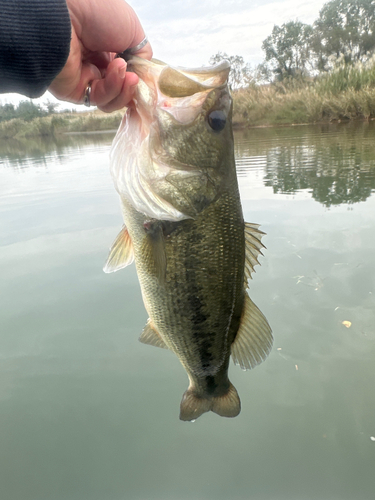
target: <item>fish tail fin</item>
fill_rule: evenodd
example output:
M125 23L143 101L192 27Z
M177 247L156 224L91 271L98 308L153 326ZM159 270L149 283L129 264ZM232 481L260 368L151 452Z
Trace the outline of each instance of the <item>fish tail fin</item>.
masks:
M191 421L196 419L204 413L210 411L214 412L221 416L228 417L235 417L240 413L241 407L240 399L234 386L230 383L228 391L223 395L216 397L206 397L198 396L193 388L189 388L184 394L180 406L180 419L184 421Z
M219 397L213 398L211 410L221 416L228 417L235 417L240 413L241 409L241 405L239 396L234 386L230 383L228 391L225 395Z
M181 401L180 408L180 420L187 421L191 421L196 419L204 413L211 410L212 402L211 398L206 398L196 395L195 390L189 388L184 394Z

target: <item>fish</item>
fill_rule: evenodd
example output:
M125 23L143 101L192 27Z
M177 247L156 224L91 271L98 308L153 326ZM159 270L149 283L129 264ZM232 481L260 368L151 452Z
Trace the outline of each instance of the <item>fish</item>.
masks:
M174 67L155 59L150 61L133 56L128 61L128 69L138 75L139 81L134 98L127 110L113 143L110 155L110 168L115 187L120 196L124 225L111 247L104 271L108 273L117 271L135 262L145 308L149 318L139 339L142 343L170 350L176 355L187 372L189 383L180 403L180 420L193 421L206 412L211 411L223 417L236 417L241 411L240 397L228 377L230 356L243 369L253 368L268 357L273 342L272 331L266 319L247 294L248 282L264 246L259 225L244 222L236 173L232 124L232 100L228 87L229 64L226 60L213 66L194 69Z

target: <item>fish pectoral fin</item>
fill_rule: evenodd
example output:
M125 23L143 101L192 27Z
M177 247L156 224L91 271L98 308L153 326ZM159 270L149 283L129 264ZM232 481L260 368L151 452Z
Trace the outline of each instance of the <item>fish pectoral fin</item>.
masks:
M154 266L153 273L157 278L160 283L164 283L166 274L167 262L164 241L164 239L161 235L157 240L152 242L151 246Z
M271 329L266 319L262 313L252 301L249 296L245 293L244 307L240 326L234 341L231 347L231 353L234 363L239 365L243 369L251 369L266 359L271 350L273 342L273 338Z
M151 276L156 277L161 285L165 282L167 263L167 259L165 249L165 245L162 227L159 222L152 225L147 229L147 234L143 241L141 249L141 254L143 255L144 271Z
M245 222L245 285L247 288L247 282L251 277L252 272L254 272L254 266L258 264L259 266L258 256L263 255L261 249L266 247L261 243L261 238L265 233L259 230L259 225Z
M139 338L139 341L145 344L151 345L157 347L168 349L168 348L164 341L153 325L150 319L149 318Z
M119 270L131 264L134 260L134 254L133 245L127 229L124 224L112 245L105 265L103 269L105 273L111 273Z

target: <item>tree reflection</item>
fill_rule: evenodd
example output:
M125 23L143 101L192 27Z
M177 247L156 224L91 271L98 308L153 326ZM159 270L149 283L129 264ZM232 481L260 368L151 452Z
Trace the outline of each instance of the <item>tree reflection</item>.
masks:
M365 124L298 128L299 137L296 128L289 129L270 130L266 132L267 140L260 140L256 131L250 143L254 142L254 147L248 147L245 155L262 157L265 171L264 180L265 186L272 187L274 193L292 194L302 190L308 190L314 199L328 207L345 203L351 204L366 200L375 188L375 151L374 142L375 127L371 124ZM243 147L247 143L246 138L243 138ZM250 138L250 130L246 135ZM238 154L242 154L239 147ZM262 130L263 136L266 131Z
M304 190L310 193L314 199L327 207L342 204L351 204L366 200L372 193L375 188L375 122L345 124L252 129L235 133L235 148L237 159L237 171L239 176L247 176L252 167L264 172L263 182L265 186L272 187L274 193L285 194L293 194ZM90 144L110 146L114 134L95 133L91 134L62 135L54 138L35 138L0 141L0 161L5 165L14 168L26 168L30 165L46 165L51 155L62 157L72 149L76 150Z
M15 168L24 168L32 164L33 166L46 164L51 155L61 157L69 151L73 149L78 149L84 146L94 144L96 145L101 144L110 146L115 132L105 133L99 133L92 133L62 134L55 137L44 137L40 136L28 138L0 140L0 162Z

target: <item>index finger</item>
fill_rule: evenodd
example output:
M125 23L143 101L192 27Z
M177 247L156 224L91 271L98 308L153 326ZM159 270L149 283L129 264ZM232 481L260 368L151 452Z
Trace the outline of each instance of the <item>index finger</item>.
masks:
M131 46L124 51L116 55L116 58L120 57L128 61L129 58L134 55L147 59L151 59L153 54L152 49L147 37L145 36L139 44Z

